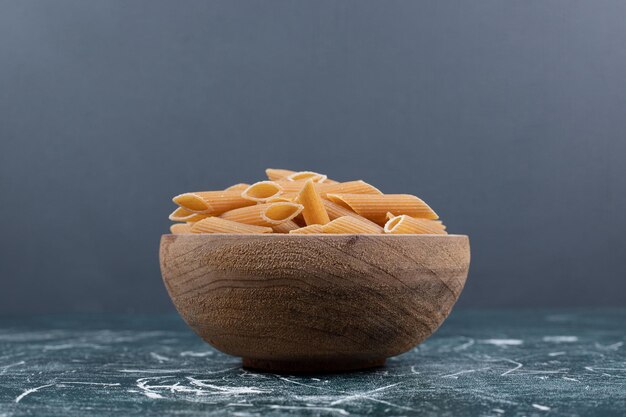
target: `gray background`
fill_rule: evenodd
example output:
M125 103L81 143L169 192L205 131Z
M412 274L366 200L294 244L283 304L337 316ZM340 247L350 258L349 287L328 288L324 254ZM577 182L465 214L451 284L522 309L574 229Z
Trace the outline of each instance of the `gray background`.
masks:
M451 231L471 235L474 262L461 306L626 306L625 218L626 204L626 1L612 1L168 1L0 0L0 313L83 311L164 311L172 308L161 283L157 258L159 235L167 230L172 195L185 191L221 188L232 183L260 178L266 166L318 170L342 180L362 178L387 191L419 194L437 210Z

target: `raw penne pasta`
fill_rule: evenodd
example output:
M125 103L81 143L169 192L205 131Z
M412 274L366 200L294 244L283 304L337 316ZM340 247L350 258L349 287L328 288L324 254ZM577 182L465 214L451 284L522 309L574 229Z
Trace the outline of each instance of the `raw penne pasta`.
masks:
M430 219L438 219L437 214L423 201L416 196L405 194L386 194L382 195L366 194L327 194L328 199L347 208L351 209L358 214L380 225L386 224L386 216L387 212L396 215L404 214L414 217Z
M242 191L249 187L251 185L249 184L244 183L241 183L230 186L223 191Z
M326 199L321 199L324 206L331 221L337 218L345 216L350 216L352 215L360 217L355 212L348 208L342 205L338 204Z
M283 193L283 188L277 183L273 181L261 181L253 184L248 187L242 191L241 196L246 199L256 202L265 202L269 199L278 196Z
M305 227L307 226L303 216L302 217L302 212L292 219L292 220L301 227Z
M221 233L244 234L250 234L271 233L273 228L244 224L216 217L210 217L197 222L190 228L192 233Z
M392 219L398 216L388 212L387 212L385 217L387 221ZM439 220L430 220L436 223L442 224L443 223ZM444 229L447 228L443 225L442 225Z
M287 178L286 177L295 173L295 171L283 169L277 169L269 168L265 170L267 177L270 181L275 181L283 179Z
M321 197L325 197L328 193L337 194L376 194L380 195L383 193L375 187L361 180L354 181L351 181L339 183L314 183L315 187ZM283 195L290 196L299 193L304 185L304 181L288 181L282 180L276 182L282 187L284 192Z
M253 206L240 208L223 213L220 217L229 220L247 224L271 227L293 219L303 210L303 206L295 203L281 202L276 203L270 203L260 204Z
M177 222L195 222L203 219L210 216L205 214L196 213L189 211L182 207L179 207L175 210L169 216L169 220Z
M289 234L323 234L322 225L317 224L314 224L309 226L308 226L289 231Z
M185 223L178 223L170 226L170 230L171 234L187 234L191 233L191 226Z
M272 197L267 199L266 202L267 203L284 202L293 202L293 197L294 199L296 195L295 194L290 197L287 196L283 194L283 195Z
M438 215L423 201L414 195L402 194L383 194L378 188L361 180L337 182L318 172L269 168L265 170L268 179L249 184L241 183L233 185L222 191L191 192L178 195L172 199L179 207L170 214L170 220L182 223L169 228L173 234L194 233L271 233L294 234L342 233L355 234L361 233L414 234L446 234L446 227L438 220Z
M289 181L298 181L311 180L316 183L323 183L327 179L326 175L310 171L302 171L298 172L295 172L287 176L286 179Z
M285 177L285 180L292 181L302 181L311 180L316 183L323 182L327 177L326 175L317 173L312 171L297 171Z
M293 230L299 229L300 227L298 224L291 220L290 220L275 226L272 226L273 231L276 233L289 233Z
M340 217L347 216L353 217L363 222L370 223L373 225L378 227L378 225L370 220L363 217L357 214L351 210L333 202L325 199L321 199L324 205L331 221L336 219Z
M351 216L344 216L334 220L327 224L322 226L323 233L330 234L378 234L383 233L383 228L370 222L363 222Z
M287 192L289 193L284 193L279 197L277 198L282 198L291 201L295 200L299 193L300 192Z
M384 227L384 232L388 234L447 234L445 227L441 222L434 220L419 218L415 218L405 215L400 215L392 218L393 219L388 220Z
M294 181L280 180L275 182L279 185L280 185L283 190L283 195L296 194L300 192L303 187L305 183L305 181Z
M330 220L321 198L315 188L313 181L309 179L306 182L304 186L296 198L295 201L303 206L302 214L307 226L314 224L325 224L330 222Z
M300 171L298 172L290 170L280 169L275 169L269 168L265 170L268 179L274 181L287 179L287 177L295 175L298 180L302 180L307 179L313 175L311 174L319 175L321 180L321 177L325 177L324 175L308 171ZM338 182L327 178L322 181L316 181L319 182L323 182L327 184L333 184Z
M186 193L174 197L173 202L191 212L207 214L207 215L216 216L233 209L254 205L255 202L242 197L240 191L208 191L204 192Z
M322 198L328 194L375 194L382 195L383 193L375 187L361 180L355 180L357 181L352 181L329 184L328 183L316 184Z

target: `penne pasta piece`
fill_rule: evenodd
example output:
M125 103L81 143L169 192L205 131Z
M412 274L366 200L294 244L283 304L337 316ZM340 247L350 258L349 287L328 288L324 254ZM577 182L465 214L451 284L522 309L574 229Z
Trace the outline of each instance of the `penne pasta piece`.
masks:
M269 180L273 181L282 180L287 180L287 177L295 175L297 179L295 180L303 180L307 179L314 174L320 176L320 181L316 182L322 182L326 184L334 184L338 182L327 178L323 179L321 178L326 176L308 171L300 171L298 172L290 170L280 169L275 169L269 168L265 170L267 176Z
M182 207L179 207L175 210L169 216L169 220L177 222L195 222L204 218L209 217L209 215L196 213L189 211Z
M363 222L370 223L375 226L379 226L377 224L357 214L351 210L333 202L325 199L322 200L324 205L329 216L330 220L334 220L340 217L347 216L353 217Z
M253 184L246 188L241 194L242 198L257 202L265 202L272 197L276 197L283 193L282 187L277 183L273 181L261 181Z
M224 191L242 191L249 187L251 185L244 183L240 183L231 186L225 189Z
M434 220L419 218L415 218L405 215L400 215L392 218L393 219L388 220L384 227L384 232L388 234L447 234L445 227L441 222Z
M216 217L210 217L199 221L192 226L191 227L191 233L201 234L202 233L220 233L243 234L250 234L271 233L272 231L271 227L266 227L244 224Z
M286 179L289 181L300 181L311 180L316 183L323 183L327 179L326 175L310 171L302 171L298 172L295 172L287 176Z
M280 180L275 182L283 189L283 194L287 195L292 194L296 194L300 192L303 187L305 183L305 181L295 181Z
M220 217L229 220L247 224L271 227L293 219L303 210L303 206L295 203L281 202L276 203L270 203L260 204L253 206L240 208L223 213Z
M172 201L188 211L193 212L206 212L210 209L207 203L198 193L186 193L175 196Z
M290 175L295 173L295 171L283 169L277 169L269 168L265 170L267 177L270 181L275 181L279 180L284 179Z
M337 194L375 194L382 195L382 192L375 187L361 180L357 180L340 183L315 183L315 187L323 199L328 193ZM304 185L304 181L286 181L282 180L276 182L284 189L284 194L289 196L295 193L299 193Z
M191 227L187 224L182 223L178 223L170 226L170 230L171 234L187 234L191 233Z
M322 226L323 233L332 234L378 234L383 233L383 228L370 222L363 222L351 216L344 216L334 220L327 224Z
M382 195L383 193L375 187L361 180L354 181L351 181L331 184L324 183L316 185L319 191L321 196L324 197L328 194L373 194Z
M345 216L350 216L354 215L362 218L349 208L347 208L342 205L338 204L326 199L321 199L324 206L331 221L337 218Z
M323 233L322 229L322 225L316 224L314 224L309 226L303 227L293 230L290 231L289 234L321 234Z
M268 179L251 184L243 183L235 184L222 191L191 192L178 195L172 199L179 207L170 214L170 220L182 223L171 226L170 231L175 234L192 233L267 233L300 234L338 233L351 234L446 234L446 227L438 220L438 215L422 200L414 195L402 194L384 194L377 188L361 180L337 182L318 172L269 168L265 170Z
M283 195L278 196L269 198L266 201L266 203L285 202L293 202L293 198L296 196L294 195L293 194L291 198L283 194Z
M283 199L286 201L294 201L298 195L300 193L298 192L287 192L289 193L284 193L280 195L277 199Z
M301 227L305 227L307 226L303 216L302 217L302 213L300 213L300 214L292 219L293 221Z
M387 212L396 215L404 214L414 217L430 219L438 219L437 214L423 201L416 196L405 194L386 194L382 195L366 194L326 194L329 200L352 210L358 214L380 225L386 224L386 216Z
M313 181L309 179L306 182L304 186L296 198L295 201L303 206L302 214L306 225L319 224L325 224L330 222L330 220L321 198L315 188Z
M299 225L292 220L290 220L275 226L272 226L273 231L276 233L289 233L293 230L299 229L300 227Z
M240 191L207 191L203 192L187 193L174 197L173 202L191 212L207 214L207 215L216 216L233 209L254 205L255 202L242 197Z

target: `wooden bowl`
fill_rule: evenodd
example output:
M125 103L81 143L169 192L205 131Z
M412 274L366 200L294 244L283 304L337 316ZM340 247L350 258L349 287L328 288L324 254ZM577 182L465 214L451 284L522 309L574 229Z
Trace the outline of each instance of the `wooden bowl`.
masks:
M188 325L204 340L222 352L242 357L244 367L277 372L338 372L384 365L386 358L406 352L431 335L443 322L461 293L467 276L470 259L469 238L461 235L189 235L162 235L160 249L160 262L164 282L176 308Z

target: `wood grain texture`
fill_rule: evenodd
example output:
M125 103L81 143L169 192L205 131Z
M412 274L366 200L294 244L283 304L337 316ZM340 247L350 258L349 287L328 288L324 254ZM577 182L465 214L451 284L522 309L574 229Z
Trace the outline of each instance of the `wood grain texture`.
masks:
M160 257L163 279L176 308L192 329L206 341L221 351L244 358L244 365L276 371L336 371L362 368L384 363L384 359L407 351L432 334L448 315L463 289L470 261L468 236L454 235L196 235L164 235L161 240Z

